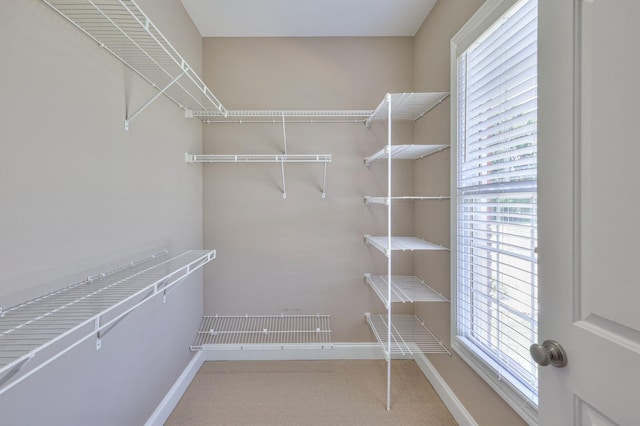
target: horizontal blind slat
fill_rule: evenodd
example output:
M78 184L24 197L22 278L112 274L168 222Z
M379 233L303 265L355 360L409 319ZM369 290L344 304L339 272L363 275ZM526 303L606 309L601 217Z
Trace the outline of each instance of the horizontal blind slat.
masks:
M531 401L537 405L537 367L529 356L528 347L537 337L537 223L537 1L529 0L518 3L511 13L482 36L458 58L458 104L465 107L459 110L457 128L458 133L456 183L456 255L458 335L467 337L482 349L482 356L489 356L536 396Z

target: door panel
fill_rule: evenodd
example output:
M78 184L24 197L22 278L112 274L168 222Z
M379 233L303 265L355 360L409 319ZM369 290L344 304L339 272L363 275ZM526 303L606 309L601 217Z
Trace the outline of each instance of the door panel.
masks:
M592 316L608 320L599 324L612 333L619 334L617 325L640 331L640 316L637 309L640 298L640 286L635 278L636 261L639 253L640 229L637 225L640 208L638 165L640 146L637 129L639 110L638 106L640 91L637 90L640 62L637 50L640 33L637 29L637 20L640 15L640 2L633 0L597 0L578 4L576 15L576 43L579 66L576 70L578 109L580 164L580 224L581 254L579 289L582 296L578 318L589 322Z
M640 121L639 56L638 52L640 4L637 0L541 0L539 24L539 225L540 307L539 340L554 339L564 346L570 361L565 369L540 368L540 425L599 424L640 424L640 284L636 270L640 263L640 163L640 139L635 128Z

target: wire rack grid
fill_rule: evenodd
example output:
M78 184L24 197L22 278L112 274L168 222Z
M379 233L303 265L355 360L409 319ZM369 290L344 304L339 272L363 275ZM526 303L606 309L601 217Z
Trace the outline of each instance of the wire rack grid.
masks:
M187 153L185 157L186 162L193 163L327 163L332 161L332 154L241 154L191 154Z
M388 102L391 102L391 120L410 120L414 121L419 119L442 102L449 96L449 92L429 92L427 93L392 93L387 95L380 103L371 115L366 121L367 128L373 121L380 121L388 119Z
M184 110L215 110L224 115L227 111L195 72L133 0L41 0L91 38L157 89L161 90L166 89L163 93Z
M388 236L372 236L366 235L365 238L366 243L371 245L387 256L389 256L391 251L404 251L427 250L449 250L449 249L441 245L415 237L401 237L391 236L391 246L389 247Z
M215 250L193 250L171 257L165 252L134 262L106 273L90 277L85 280L57 291L7 309L0 318L0 394L92 336L97 338L96 348L100 348L102 337L129 313L156 295L162 293L166 296L172 288L215 257ZM26 373L12 380L27 362L33 367ZM65 346L60 348L59 342L64 342Z
M370 156L365 158L365 165L369 166L372 163L379 160L389 159L396 160L417 160L444 150L450 147L447 145L391 145L382 149Z
M388 360L392 355L410 355L420 353L439 353L451 355L450 351L435 336L420 318L414 315L391 315L391 324L388 323L387 315L371 314L366 317L369 324L385 354ZM387 334L389 326L391 329L391 345L388 344Z
M216 350L279 349L331 349L330 315L282 315L276 315L204 316L195 341L191 348L193 350Z
M365 120L374 112L371 110L229 110L224 114L218 111L204 110L199 111L191 111L191 116L200 118L203 122L208 124L223 123L269 123L278 124L284 121L288 123L357 123L364 124Z
M411 303L418 302L448 302L448 299L427 284L423 281L414 276L391 276L391 302ZM389 303L388 294L389 281L388 276L373 276L370 274L365 274L365 280L372 288L387 308Z

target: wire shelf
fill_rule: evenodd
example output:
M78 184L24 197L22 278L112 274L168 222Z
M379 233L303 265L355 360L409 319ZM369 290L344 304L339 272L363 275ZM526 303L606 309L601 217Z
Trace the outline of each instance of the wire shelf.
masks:
M219 114L226 115L226 110L195 72L138 6L133 0L41 0L61 15L148 82L164 94L184 110L216 110Z
M413 201L413 200L417 201L438 200L436 201L450 200L450 196L406 196L384 197L364 196L364 200L367 205L376 204L389 205L391 201L395 200L400 201L406 200Z
M331 340L330 315L280 315L204 316L195 343L191 346L191 350L249 350L272 349L332 349Z
M384 352L387 359L394 355L411 355L419 353L429 353L452 354L442 343L416 315L392 315L390 325L386 315L370 314L365 317ZM391 330L391 344L389 348L388 333L389 327Z
M370 245L371 245L389 257L391 251L403 251L426 250L449 250L449 249L441 245L434 243L415 237L401 237L391 236L391 247L389 247L388 238L387 236L373 236L365 235L365 242Z
M88 278L83 281L3 311L0 317L0 394L29 376L90 337L97 337L96 348L100 349L102 337L121 321L128 314L160 292L166 297L172 288L202 266L215 258L215 250L193 250L171 257L165 252L134 262L109 272ZM23 375L14 377L28 361L30 368L37 360L37 364Z
M204 110L190 112L191 116L200 118L206 124L221 123L280 123L284 120L288 123L363 123L374 112L371 110L228 110L226 115L218 111Z
M423 281L414 276L391 276L391 302L413 303L414 302L449 302L442 294L438 292ZM373 276L370 274L365 274L365 279L385 305L387 308L389 304L388 297L389 280L388 276Z
M369 166L373 162L380 160L390 159L395 160L415 160L423 158L427 156L444 150L450 147L447 145L392 145L384 148L370 156L364 158L365 165Z
M372 121L388 120L387 104L390 99L392 108L391 120L409 120L416 121L442 102L449 96L449 92L431 92L429 93L391 93L386 96L366 121L368 127Z
M193 163L280 163L326 163L331 162L332 158L331 154L295 155L286 154L270 155L246 155L242 154L234 155L190 154L186 153L186 162Z

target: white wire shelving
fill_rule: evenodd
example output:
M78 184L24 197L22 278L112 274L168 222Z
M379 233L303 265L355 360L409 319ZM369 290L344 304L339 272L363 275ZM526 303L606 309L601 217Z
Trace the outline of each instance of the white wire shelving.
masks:
M365 165L369 166L371 164L376 161L388 159L395 160L414 160L423 158L449 148L449 145L391 145L385 147L372 155L364 158Z
M412 355L420 353L437 354L451 354L441 341L437 338L420 318L414 315L392 315L390 323L387 315L371 314L367 314L366 318L377 339L384 351L385 356L388 361L394 355Z
M331 162L332 158L330 154L289 154L287 146L286 118L284 114L278 117L278 121L273 121L282 125L283 145L283 153L279 154L194 154L185 153L185 161L191 163L280 163L282 179L282 197L287 198L286 188L285 163L323 163L323 167L322 190L321 195L323 199L326 198L326 187L327 163ZM294 111L288 111L293 116L296 112Z
M448 248L442 245L438 244L415 237L407 237L391 236L391 245L389 245L389 240L388 236L375 236L365 235L365 242L377 249L388 257L390 256L392 251L408 251L431 250L449 250Z
M285 121L288 123L357 123L364 124L367 119L373 114L373 110L228 110L225 114L219 111L203 110L199 111L190 111L188 116L200 118L203 122L208 124L223 123L234 123L238 124L247 123L268 123L277 124Z
M450 200L450 196L404 196L384 197L368 196L364 196L364 200L367 205L375 204L379 204L388 205L393 201L402 201L406 200L411 201L417 201L438 200L436 201Z
M429 92L425 93L390 93L381 102L365 122L367 128L374 121L386 121L390 120L411 121L415 121L419 119L445 100L449 96L449 92ZM387 109L390 102L393 106L390 112Z
M288 349L332 349L330 319L330 315L249 315L227 316L217 315L204 317L194 343L191 347L192 350L243 350Z
M332 156L329 154L315 154L305 155L277 154L270 155L250 154L191 154L187 153L185 157L186 162L193 163L282 163L328 163L332 161Z
M404 303L425 302L448 302L449 300L430 286L415 276L392 276L390 282L387 276L378 276L369 274L365 274L365 280L372 288L387 308L389 307L388 290L391 286L391 303L398 302Z
M449 145L393 145L392 140L392 127L395 120L415 121L419 119L445 100L450 95L444 91L433 93L388 93L373 113L364 123L368 128L374 121L384 121L387 126L387 145L370 156L364 158L364 163L368 168L374 161L387 160L387 197L364 197L366 205L381 204L387 207L387 229L386 236L377 236L365 235L364 241L387 256L387 276L372 276L365 273L365 279L385 305L387 311L385 315L376 315L366 314L367 320L385 354L387 361L387 411L391 406L391 359L394 354L411 355L419 352L436 353L450 353L420 319L414 316L392 315L392 302L447 301L444 297L416 277L393 275L392 266L392 253L396 251L439 250L449 250L445 247L419 238L392 235L393 211L393 200L442 200L450 197L394 197L392 193L392 160L416 160L449 148Z
M157 94L125 118L125 128L128 129L131 121L159 97L163 94L184 110L187 116L191 110L214 110L223 117L228 112L196 73L133 0L41 0L131 69L158 90Z
M215 258L216 250L193 250L171 257L166 251L128 264L112 271L89 277L83 281L2 311L0 318L0 395L88 339L95 338L97 351L101 348L103 338L130 313L157 295L162 295L165 302L172 290L194 272Z

